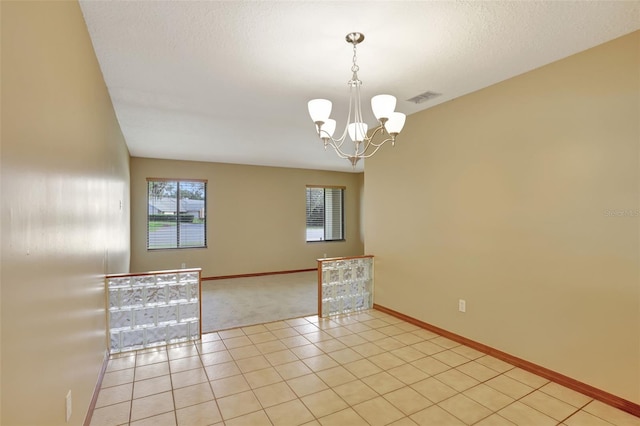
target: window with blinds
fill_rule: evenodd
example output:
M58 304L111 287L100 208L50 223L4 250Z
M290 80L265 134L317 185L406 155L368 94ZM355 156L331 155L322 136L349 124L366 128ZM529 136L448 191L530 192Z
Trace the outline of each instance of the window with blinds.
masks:
M306 242L321 241L337 241L344 240L344 188L340 187L322 187L308 186L306 189Z
M206 239L206 181L200 180L187 180L147 179L148 189L147 250L186 248L203 248L207 246Z

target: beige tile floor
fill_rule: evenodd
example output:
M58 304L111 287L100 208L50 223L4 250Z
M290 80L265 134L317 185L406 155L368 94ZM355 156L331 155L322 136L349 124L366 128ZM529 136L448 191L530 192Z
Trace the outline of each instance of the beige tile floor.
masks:
M270 323L206 334L201 341L115 355L109 361L90 425L189 425L277 425L338 425L403 425L501 425L640 426L640 419L487 355L378 311L373 310L329 319L310 317Z

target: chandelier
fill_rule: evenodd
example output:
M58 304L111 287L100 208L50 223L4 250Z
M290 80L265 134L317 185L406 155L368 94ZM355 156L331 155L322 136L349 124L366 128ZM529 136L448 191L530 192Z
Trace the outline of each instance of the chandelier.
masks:
M393 95L383 94L375 96L371 99L371 105L374 115L378 121L378 125L372 132L368 133L368 125L364 122L362 113L360 88L362 83L357 74L359 70L357 63L356 46L364 40L364 34L353 32L346 35L345 40L353 46L353 64L351 68L352 76L348 83L350 93L349 102L349 112L345 129L341 136L337 138L333 137L336 127L336 121L329 118L332 107L331 101L324 99L314 99L308 102L308 109L312 120L316 126L316 130L325 147L331 146L340 158L348 159L355 168L359 160L371 157L387 142L391 141L392 147L395 143L395 139L404 126L406 115L395 111L396 99ZM353 143L352 145L346 142L347 134Z

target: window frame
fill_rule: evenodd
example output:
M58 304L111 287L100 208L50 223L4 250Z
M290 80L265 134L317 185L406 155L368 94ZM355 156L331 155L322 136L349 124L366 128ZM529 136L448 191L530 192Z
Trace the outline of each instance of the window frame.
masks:
M309 211L308 197L305 195L305 202L306 206L305 211L305 237L306 243L340 242L346 241L345 212L345 196L346 188L345 186L325 185L306 185L305 192L307 195L309 189L322 189L326 191L328 189L335 190L340 190L340 224L341 234L340 238L334 239L326 239L327 235L327 213L325 209L326 192L323 195L323 211L324 215L323 220L323 239L317 240L309 240L308 225L308 209Z
M147 204L146 229L146 251L171 250L202 249L208 248L207 229L207 215L207 192L208 180L204 179L178 178L150 178L146 179ZM168 247L150 247L150 239L149 235L150 227L150 217L152 214L150 211L150 205L151 197L150 184L157 182L168 182L176 184L176 245ZM180 246L180 213L179 211L180 201L183 197L180 196L180 183L203 184L203 205L202 209L203 223L203 245Z

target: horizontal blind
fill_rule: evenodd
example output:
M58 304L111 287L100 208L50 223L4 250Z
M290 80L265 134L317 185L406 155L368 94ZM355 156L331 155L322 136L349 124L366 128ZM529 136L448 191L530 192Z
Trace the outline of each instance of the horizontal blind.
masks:
M154 180L148 179L148 196L147 249L160 249L206 247L206 181L172 180Z
M344 189L336 187L318 187L314 186L306 188L306 241L323 241L344 240L343 199Z
M334 240L344 240L343 225L343 189L327 188L326 187L324 196L325 200L325 240L329 241Z
M306 241L320 241L324 240L324 188L307 188L306 193Z

